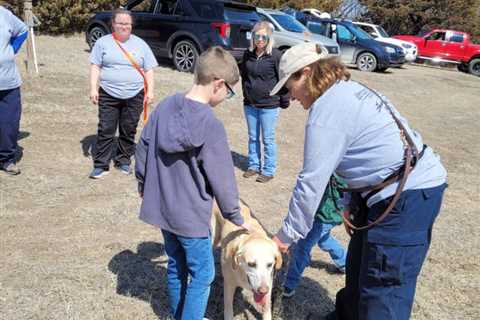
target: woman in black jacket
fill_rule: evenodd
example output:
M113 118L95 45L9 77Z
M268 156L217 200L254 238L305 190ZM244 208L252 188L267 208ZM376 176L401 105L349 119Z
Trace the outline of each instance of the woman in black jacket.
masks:
M282 53L278 50L273 48L274 42L272 37L273 29L269 22L258 22L253 29L250 49L245 51L240 67L244 100L245 117L247 121L249 138L248 147L248 169L243 176L247 178L259 175L255 181L264 183L270 181L274 176L276 168L277 148L275 140L275 131L280 107L285 109L289 104L289 97L287 92L270 97L270 92L279 80L278 67ZM263 164L261 160L261 151L260 132L264 148Z

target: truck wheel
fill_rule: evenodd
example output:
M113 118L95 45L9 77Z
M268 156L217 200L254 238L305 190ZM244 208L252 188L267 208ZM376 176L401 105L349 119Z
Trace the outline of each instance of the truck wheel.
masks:
M365 53L360 54L357 59L357 68L361 71L371 72L375 70L377 67L377 61L376 57L372 54L368 52L363 52Z
M468 72L476 76L480 76L480 58L475 58L470 61L468 67Z
M176 44L173 50L173 61L176 69L182 72L193 72L195 65L199 55L198 51L196 47L192 41L188 40L182 40Z
M95 26L89 31L88 36L88 43L90 47L90 49L92 48L97 40L107 34L107 32L103 27L99 26Z

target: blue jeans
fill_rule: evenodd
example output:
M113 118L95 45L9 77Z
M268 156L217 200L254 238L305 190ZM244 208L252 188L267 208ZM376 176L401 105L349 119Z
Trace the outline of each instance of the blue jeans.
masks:
M248 147L248 169L260 172L264 175L269 176L274 176L276 170L277 148L275 140L275 130L279 113L279 108L274 108L266 109L245 105L244 109L248 127L248 134L249 138ZM261 154L260 131L264 148L264 156L263 169L261 166Z
M192 238L179 236L162 229L165 245L165 250L169 258L167 270L168 290L170 301L171 312L176 320L199 320L203 319L207 306L210 290L211 283L213 282L215 275L214 261L211 237L203 238Z
M366 231L356 231L350 240L347 256L345 288L341 289L337 294L336 303L336 314L338 320L409 320L415 293L417 279L426 256L430 245L433 225L441 206L445 185L432 188L404 191L393 209L381 223ZM362 209L355 216L354 223L359 226L375 220L382 213L389 204L389 199L374 204L370 209L362 204Z
M16 88L9 90L0 90L0 166L6 167L8 165L15 162L18 145L18 140L21 112L21 101L20 88Z
M306 238L299 240L295 246L284 286L292 291L297 287L304 270L310 263L310 254L313 247L317 244L320 248L322 250L329 253L335 265L340 268L345 266L346 258L346 251L342 246L330 233L331 229L336 225L326 223L322 223L319 219L315 219L311 231L308 233Z

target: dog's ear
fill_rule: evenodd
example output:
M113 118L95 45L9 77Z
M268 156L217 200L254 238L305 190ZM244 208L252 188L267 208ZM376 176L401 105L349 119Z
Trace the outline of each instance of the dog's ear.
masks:
M242 252L240 249L241 248L237 245L238 246L232 246L232 247L228 249L226 253L227 257L232 259L232 267L235 271L238 267L240 262L239 261L240 258L243 253Z
M278 248L278 246L274 243L275 261L275 268L276 270L280 270L282 266L283 262L283 259L281 253Z

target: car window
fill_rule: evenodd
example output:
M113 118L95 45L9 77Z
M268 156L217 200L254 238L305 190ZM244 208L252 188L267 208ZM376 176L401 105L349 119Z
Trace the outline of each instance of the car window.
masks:
M190 3L193 8L198 15L203 18L217 19L221 19L223 12L222 7L217 3L213 1L207 2L203 2L191 1Z
M271 14L271 17L283 28L288 31L299 33L300 33L304 32L309 30L308 29L294 18L288 15L284 14Z
M159 2L159 8L157 8L157 12L161 14L169 15L173 15L175 12L177 1L175 0L163 0Z
M307 28L314 33L329 37L330 37L330 24L328 23L322 23L318 22L308 21L307 24Z
M463 43L464 39L464 38L463 34L457 33L453 33L449 35L448 40L449 42L462 43Z
M427 38L426 36L426 40L437 40L444 41L445 39L445 32L432 32Z
M370 34L374 32L375 32L374 28L370 26L362 25L357 25L357 27L358 27L364 31Z
M338 39L346 41L349 41L353 39L353 34L345 27L341 25L337 25L337 33Z
M377 28L379 33L380 33L381 36L386 37L390 37L388 33L385 31L383 27L379 26Z
M260 18L256 11L243 9L240 8L230 7L225 6L224 11L224 16L226 20L239 20L256 21L260 20Z
M145 1L141 1L136 4L134 4L130 7L128 9L133 12L137 12L150 13L154 11L156 0L143 0Z

